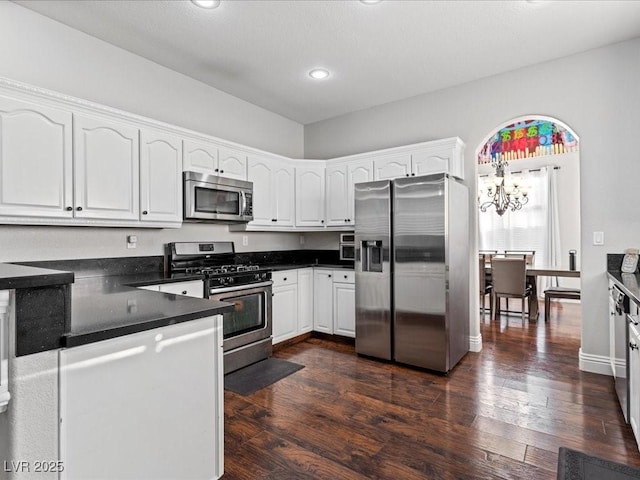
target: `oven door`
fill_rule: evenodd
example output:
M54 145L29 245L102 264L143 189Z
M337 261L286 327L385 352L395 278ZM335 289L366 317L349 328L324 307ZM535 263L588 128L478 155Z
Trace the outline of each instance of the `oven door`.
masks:
M252 194L242 186L236 186L231 184L213 183L195 179L185 179L184 186L184 220L197 220L201 221L212 220L217 220L233 222L247 222L253 219L248 213L248 196Z
M209 298L214 300L233 303L235 307L234 311L223 314L223 350L226 352L252 343L271 338L272 334L272 281L267 281L253 284L238 286L210 289Z

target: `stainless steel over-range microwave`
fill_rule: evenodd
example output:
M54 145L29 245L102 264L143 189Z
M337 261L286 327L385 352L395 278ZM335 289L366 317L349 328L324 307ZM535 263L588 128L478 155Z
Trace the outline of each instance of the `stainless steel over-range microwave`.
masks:
M188 171L183 173L184 216L185 220L205 222L209 221L230 222L248 222L253 220L253 184L250 182Z

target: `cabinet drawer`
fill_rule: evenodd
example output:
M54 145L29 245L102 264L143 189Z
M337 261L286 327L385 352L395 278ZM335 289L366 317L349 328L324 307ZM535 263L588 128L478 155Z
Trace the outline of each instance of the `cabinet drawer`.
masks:
M297 270L286 270L280 271L272 272L272 276L273 286L275 288L279 286L289 285L293 284L297 284L298 279L297 278Z
M332 274L334 283L355 283L355 272L350 270L333 270Z
M169 293L194 297L203 298L204 289L204 285L202 280L193 280L195 281L182 282L163 284L159 285L159 292Z

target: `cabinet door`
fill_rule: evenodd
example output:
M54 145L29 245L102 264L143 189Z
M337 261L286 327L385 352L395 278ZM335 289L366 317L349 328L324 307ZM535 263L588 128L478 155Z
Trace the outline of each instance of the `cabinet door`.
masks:
M72 129L72 113L11 99L0 97L0 215L72 218L73 214Z
M294 213L295 209L295 172L293 167L276 161L274 165L273 183L274 201L274 215L276 226L293 226L295 219Z
M225 177L243 180L247 180L247 157L245 153L235 150L223 148L218 148L218 167L219 169L218 174Z
M223 459L223 425L222 410L223 394L222 317L217 315L73 348L62 349L59 354L60 376L60 459L65 466L60 479L115 478L143 479L168 478L218 478L222 475Z
M275 217L273 204L274 202L274 195L273 190L274 186L273 171L272 166L268 159L264 159L259 157L250 156L248 160L248 180L253 182L253 220L249 225L273 226Z
M184 153L183 160L183 171L195 171L208 174L218 174L218 152L215 144L185 140L183 143L183 149Z
M412 173L418 176L439 173L450 173L451 160L452 150L439 150L437 151L431 151L419 152L412 155Z
M328 166L326 169L326 222L327 226L343 226L348 223L349 212L348 197L348 175L346 166L342 165L340 166Z
M348 171L347 198L348 208L347 225L355 225L355 205L354 192L355 194L354 186L358 183L373 181L373 173L374 169L373 165L373 161L368 161L357 163L352 165L348 165Z
M182 222L182 181L181 177L182 169L182 143L180 139L160 132L149 130L141 130L140 135L140 208L142 221Z
M333 284L332 275L332 271L314 269L314 325L313 329L316 331L333 334L333 292L332 288Z
M74 115L75 198L75 217L84 218L124 220L139 220L139 165L138 128L88 116Z
M637 443L639 443L640 437L640 426L639 424L640 418L640 340L636 327L631 324L629 326L629 352L629 412L629 421Z
M296 226L311 227L315 227L324 226L325 222L324 216L325 180L325 170L324 166L310 166L306 167L296 167L295 171L296 179L296 186L295 190L296 200Z
M334 334L351 337L355 337L355 284L333 283L334 321Z
M313 269L310 268L298 270L298 333L301 334L313 330L313 308L314 304L313 297Z
M272 313L273 331L273 343L275 344L285 340L297 336L298 289L297 284L290 284L273 289Z
M384 157L374 160L374 174L375 180L387 180L402 177L410 176L411 172L411 154L406 154L404 155Z

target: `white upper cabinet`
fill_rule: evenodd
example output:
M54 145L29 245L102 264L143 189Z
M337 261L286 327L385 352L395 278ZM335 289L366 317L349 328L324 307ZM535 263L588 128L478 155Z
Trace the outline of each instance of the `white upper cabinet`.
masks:
M411 172L411 154L400 154L402 155L387 156L381 157L374 160L374 164L375 180L388 180L401 177L410 176Z
M0 97L0 215L19 216L73 218L72 128L72 115L68 112L4 97Z
M294 202L295 174L294 169L288 162L273 158L265 158L257 156L250 156L248 160L248 180L253 183L253 221L249 223L249 227L255 226L270 227L292 227L294 222Z
M226 148L218 148L218 174L225 177L243 180L247 180L247 155L243 152Z
M276 162L274 169L274 178L275 213L276 225L293 227L295 219L294 215L295 207L295 169L289 164L280 162Z
M140 132L140 206L141 214L140 219L145 222L182 222L182 184L181 180L182 164L182 142L180 138L172 136L153 130L145 129Z
M373 181L373 161L367 160L343 164L336 165L328 164L326 171L326 220L327 226L353 226L355 223L354 204L354 184L359 183Z
M100 118L74 114L75 199L75 218L100 219L139 220L139 158L138 129L129 125L108 121Z
M464 179L464 158L463 154L464 144L459 138L456 137L399 148L405 151L401 154L379 156L374 160L375 170L375 180L386 180L403 177L426 175L438 173L447 173L457 178Z
M328 165L326 171L326 222L327 226L345 226L348 222L349 211L348 204L348 180L347 165L342 165L336 166Z
M217 175L242 180L247 180L247 156L244 152L220 146L212 142L184 140L184 148L183 171L193 171L213 175Z
M319 165L309 160L310 166L302 165L296 167L295 171L296 185L295 189L296 203L296 226L305 227L321 227L325 225L324 198L325 200L325 168L324 164Z
M347 225L355 225L355 190L354 188L355 184L367 182L374 180L374 172L373 161L368 160L350 164L348 166L348 189L347 202L348 208Z
M183 171L194 171L209 174L216 174L216 168L218 168L218 150L216 145L211 143L198 142L190 140L184 140L183 145L184 152L183 163Z

